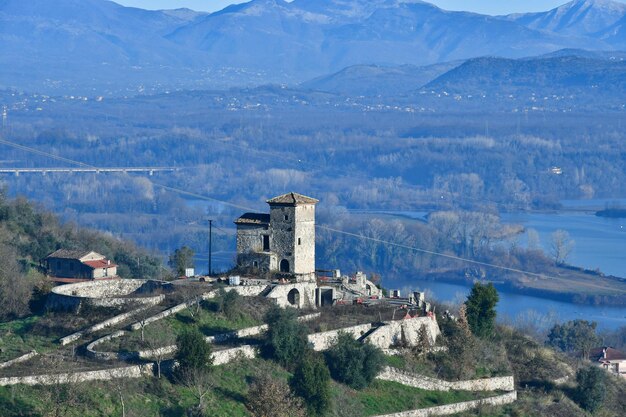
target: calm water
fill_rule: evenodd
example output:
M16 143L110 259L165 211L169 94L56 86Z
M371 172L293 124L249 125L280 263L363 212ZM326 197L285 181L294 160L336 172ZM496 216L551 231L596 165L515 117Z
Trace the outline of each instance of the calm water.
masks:
M619 276L626 276L626 219L612 219L595 216L593 212L566 211L557 213L508 213L501 216L503 222L521 224L527 229L533 229L538 232L541 245L545 251L549 251L552 233L559 229L567 231L574 244L572 252L567 260L570 264L591 269L598 269L604 273ZM520 240L524 245L526 234L520 236Z
M568 260L571 264L591 269L598 269L607 274L626 277L626 219L608 219L595 216L595 211L616 204L626 208L626 199L608 200L562 200L563 210L552 213L506 213L501 215L502 222L520 224L527 229L534 229L538 232L541 246L548 252L552 233L559 229L567 231L574 242L574 248ZM543 321L547 323L557 321L565 321L579 318L598 322L599 328L612 329L626 325L626 308L604 307L580 305L534 297L500 292L499 317L520 321ZM408 280L401 285L408 289L425 289L433 297L441 301L459 302L466 299L470 287L430 281ZM395 212L379 211L382 213L416 219L425 220L427 213L404 211ZM526 233L518 237L521 244L526 245Z
M500 300L497 306L498 316L500 320L532 324L538 327L544 326L548 328L556 322L561 322L576 319L582 319L590 321L597 321L599 329L612 330L622 326L626 326L626 308L620 307L612 307L581 305L544 299L536 297L499 292ZM470 290L469 286L441 283L435 281L414 279L404 282L403 291L418 290L426 291L428 296L442 302L453 303L464 302Z

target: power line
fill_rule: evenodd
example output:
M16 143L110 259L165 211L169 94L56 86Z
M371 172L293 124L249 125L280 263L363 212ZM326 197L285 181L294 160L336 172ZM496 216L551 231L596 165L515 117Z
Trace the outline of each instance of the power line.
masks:
M316 228L352 237L375 242L382 244L401 248L413 251L446 258L466 263L483 266L506 271L524 274L541 278L561 279L556 277L504 266L443 253L410 246L398 243L370 237L325 226L316 224ZM177 188L149 181L155 186L179 194L193 197L202 200L215 202L236 208L246 211L254 211L255 209L241 205L191 192ZM14 146L28 152L34 152L41 155L55 157L57 156L25 146L15 144L15 143L0 139L0 143L6 144L10 146ZM95 168L93 166L66 158L58 157L69 163Z

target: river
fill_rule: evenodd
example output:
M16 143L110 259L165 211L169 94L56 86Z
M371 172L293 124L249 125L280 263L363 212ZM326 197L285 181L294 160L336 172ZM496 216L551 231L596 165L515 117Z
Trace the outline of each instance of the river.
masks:
M626 219L609 219L595 216L595 211L602 209L608 204L626 207L626 199L598 200L566 200L561 202L564 209L557 212L525 212L500 214L502 222L522 225L527 229L535 229L538 233L542 249L549 251L552 233L559 229L566 230L575 244L567 262L573 265L593 269L598 269L604 273L619 276L626 276ZM525 321L565 321L575 319L582 319L596 321L600 329L614 329L621 326L626 326L626 308L582 305L504 292L500 292L500 300L498 311L500 317L508 320ZM458 302L464 300L469 292L469 286L409 279L398 285L406 290L413 289L427 290L436 300ZM377 211L388 215L425 220L428 213L415 211ZM519 236L520 244L526 245L526 233Z
M598 329L605 330L613 330L622 326L626 326L626 307L615 307L582 305L499 291L500 300L497 306L499 320L506 322L515 322L519 324L529 324L539 327L548 327L557 322L579 319L598 322ZM405 294L411 290L426 291L427 295L441 302L459 304L465 300L470 291L470 287L465 285L445 283L429 280L409 279L398 285L397 281L390 285L400 286Z

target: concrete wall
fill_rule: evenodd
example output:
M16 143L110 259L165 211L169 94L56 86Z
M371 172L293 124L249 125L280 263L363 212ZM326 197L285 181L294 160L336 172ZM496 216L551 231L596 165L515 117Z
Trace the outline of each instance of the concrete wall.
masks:
M29 385L52 385L70 383L76 383L99 380L109 380L119 378L138 378L153 375L153 364L147 364L141 365L101 370L70 373L50 374L37 375L33 376L12 377L0 378L0 386L4 386L20 384Z
M447 391L451 390L470 391L476 392L479 391L515 391L514 379L513 376L498 377L461 381L448 381L437 379L415 374L391 367L386 367L377 377L378 379L400 383L404 385L432 391Z
M517 400L517 392L514 391L509 393L493 397L483 399L452 404L428 408L389 414L376 416L374 417L425 417L451 415L474 409L483 406L488 405L495 406L509 404Z

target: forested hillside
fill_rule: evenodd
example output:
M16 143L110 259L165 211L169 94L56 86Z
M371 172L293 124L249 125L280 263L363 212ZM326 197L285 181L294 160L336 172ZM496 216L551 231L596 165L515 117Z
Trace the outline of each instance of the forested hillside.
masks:
M9 199L6 195L6 189L1 189L0 194L0 297L3 301L0 305L0 317L5 318L26 315L31 308L38 309L50 285L43 277L39 262L53 251L61 248L87 250L93 250L106 256L119 264L118 272L122 277L133 278L154 278L160 275L161 260L137 248L132 244L102 233L80 228L74 224L61 224L56 216L34 205L23 198Z

